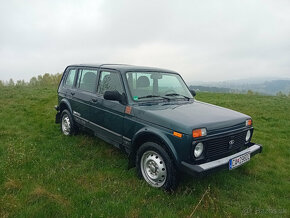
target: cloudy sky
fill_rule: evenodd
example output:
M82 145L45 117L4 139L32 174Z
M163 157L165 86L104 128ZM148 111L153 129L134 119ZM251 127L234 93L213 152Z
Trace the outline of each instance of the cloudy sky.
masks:
M10 0L0 0L1 5L0 10L0 80L7 80L11 77L15 80L22 79L28 80L33 76L41 74L62 72L67 65L78 63L126 63L135 65L152 66L167 68L177 71L188 81L216 81L255 77L290 77L290 1L276 0L271 1L265 0L224 0L218 1L214 0L162 1L147 0L141 1L135 0L115 1L111 0L97 1L82 0L76 1L52 0L42 1L22 0L18 1Z

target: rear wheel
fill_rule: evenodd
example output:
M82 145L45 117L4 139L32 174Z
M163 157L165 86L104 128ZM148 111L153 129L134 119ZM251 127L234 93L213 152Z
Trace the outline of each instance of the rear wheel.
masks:
M69 111L67 110L63 110L61 114L61 130L63 134L68 136L69 135L74 135L72 134L76 133L76 128L73 121L72 117Z
M139 176L144 178L145 181L151 186L157 188L162 188L169 191L176 189L178 184L177 177L177 173L176 169L172 160L168 154L162 146L156 143L152 142L147 142L141 145L137 153L137 160L136 158L137 163L136 164Z

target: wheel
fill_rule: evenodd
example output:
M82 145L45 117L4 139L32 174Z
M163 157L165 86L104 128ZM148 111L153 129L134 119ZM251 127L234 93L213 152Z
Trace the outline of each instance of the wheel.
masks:
M63 134L67 136L70 135L74 135L72 134L76 133L76 128L73 121L72 117L69 111L67 110L63 110L61 114L61 130Z
M144 178L145 181L151 186L157 188L162 188L168 191L175 190L178 184L176 168L172 160L168 154L159 144L152 142L147 142L140 146L137 152L137 156L136 161L137 171L139 176Z

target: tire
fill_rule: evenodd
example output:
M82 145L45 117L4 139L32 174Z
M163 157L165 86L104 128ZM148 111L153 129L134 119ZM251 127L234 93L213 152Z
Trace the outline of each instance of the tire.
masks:
M71 115L69 111L65 109L65 110L62 111L61 116L61 130L64 135L69 136L75 134L77 131L77 127L75 125Z
M177 171L173 161L165 150L162 146L154 142L147 142L142 144L138 150L136 160L137 172L139 177L144 179L150 186L157 188L161 188L167 191L172 191L176 189L178 185Z

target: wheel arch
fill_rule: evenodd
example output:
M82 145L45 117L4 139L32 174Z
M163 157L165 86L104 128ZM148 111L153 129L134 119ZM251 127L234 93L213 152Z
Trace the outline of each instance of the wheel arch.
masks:
M176 150L171 142L168 138L165 133L155 128L148 127L144 127L136 133L132 139L132 144L131 151L129 155L129 166L127 167L131 168L135 166L135 162L137 151L141 145L145 143L151 141L160 144L167 152L171 158L174 162L175 165L178 165L179 161Z
M66 99L62 99L59 104L59 109L60 113L64 110L66 109L69 110L69 111L72 115L72 109L70 104L68 100Z

